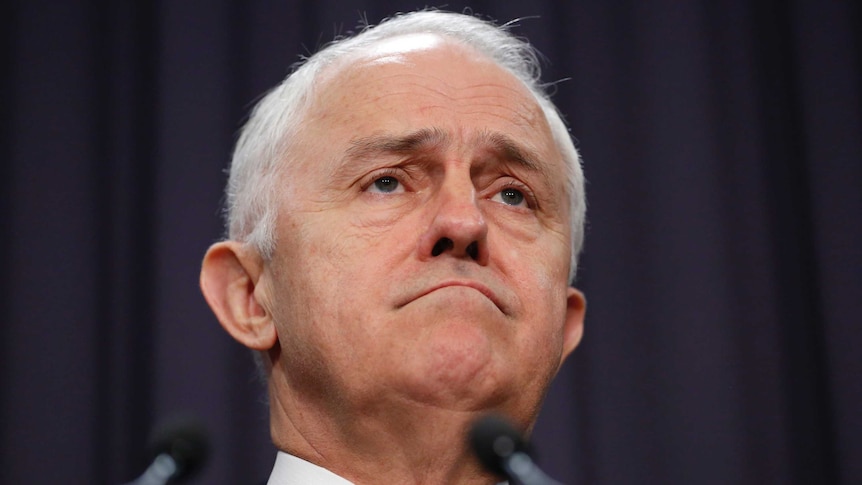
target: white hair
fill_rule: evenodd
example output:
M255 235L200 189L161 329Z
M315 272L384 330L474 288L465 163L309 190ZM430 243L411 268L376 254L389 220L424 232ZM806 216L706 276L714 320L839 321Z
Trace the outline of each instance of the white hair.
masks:
M304 111L312 102L316 82L323 69L342 59L349 59L376 42L407 34L435 34L468 46L491 60L523 82L544 112L555 142L566 167L567 189L571 207L571 252L570 281L574 278L579 254L583 244L585 216L585 197L584 182L579 156L565 124L540 80L540 69L536 50L526 41L515 36L507 30L509 25L500 26L467 14L427 10L396 15L375 26L368 26L355 36L337 40L296 66L292 73L258 102L242 130L233 154L226 192L226 222L229 238L253 245L265 260L270 260L275 250L276 193L275 176L283 162L289 164L289 152L303 119Z

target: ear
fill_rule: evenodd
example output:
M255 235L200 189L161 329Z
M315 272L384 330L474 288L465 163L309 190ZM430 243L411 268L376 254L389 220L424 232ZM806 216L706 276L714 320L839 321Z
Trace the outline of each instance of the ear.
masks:
M274 323L265 306L261 304L260 297L264 295L264 288L259 286L264 268L264 262L257 252L236 241L224 241L212 245L208 250L203 260L200 278L200 286L206 300L221 324L233 338L249 348L257 350L267 350L273 347L278 339Z
M563 330L563 351L561 357L560 366L568 356L577 346L580 342L583 335L583 330L586 307L586 301L583 293L575 288L569 287L567 291L567 305L566 318Z

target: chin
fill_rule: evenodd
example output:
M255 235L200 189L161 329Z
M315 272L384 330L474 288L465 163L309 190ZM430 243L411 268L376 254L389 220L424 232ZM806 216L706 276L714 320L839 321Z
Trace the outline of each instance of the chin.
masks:
M515 375L509 367L511 363L493 351L491 346L479 344L474 340L453 338L446 344L436 343L424 348L425 355L421 356L418 366L412 368L409 387L413 398L427 404L454 410L469 411L497 407L508 398L515 386Z

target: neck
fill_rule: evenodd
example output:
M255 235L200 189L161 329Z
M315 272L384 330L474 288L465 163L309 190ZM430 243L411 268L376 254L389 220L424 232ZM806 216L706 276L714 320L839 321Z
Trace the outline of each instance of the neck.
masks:
M362 409L321 409L320 403L273 388L272 379L270 392L272 435L274 443L280 449L323 467L359 485L377 483L428 484L494 484L499 478L485 472L468 448L465 432L477 416L476 412L444 409L415 402L393 402Z

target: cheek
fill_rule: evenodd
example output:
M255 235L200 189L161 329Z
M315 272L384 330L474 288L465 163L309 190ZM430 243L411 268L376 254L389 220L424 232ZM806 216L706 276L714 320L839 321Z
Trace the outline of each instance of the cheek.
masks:
M498 258L497 263L509 280L510 287L518 289L524 293L537 296L527 299L526 303L537 301L536 298L542 301L552 294L554 299L565 300L568 281L570 254L569 248L555 237L541 236L526 242L513 238L508 232L497 236L489 243L491 255Z
M545 250L534 247L527 249L511 249L507 256L509 285L513 288L520 288L519 298L522 304L521 317L527 322L520 330L520 338L528 354L538 360L549 358L558 360L562 344L562 332L566 316L567 296L568 259L562 251L553 247L544 246Z
M355 271L360 273L373 282L377 278L382 278L377 284L382 283L392 278L391 271L401 266L404 261L412 256L423 233L422 228L427 226L420 211L412 210L405 210L405 207L391 207L368 214L352 214L345 228L340 234L341 241L338 245L338 256Z
M525 329L519 332L518 339L520 343L522 355L520 369L529 386L534 386L537 392L544 392L545 387L557 372L561 359L563 347L563 329L564 313L561 309L562 305L557 302L549 303L545 301L546 305L543 309L537 306L533 318L524 325Z
M392 282L399 277L399 268L403 267L403 261L411 256L418 238L413 224L408 220L401 220L396 224L385 226L365 225L361 218L321 216L313 222L305 225L299 233L300 237L294 244L293 260L299 262L295 279L300 280L305 298L315 307L309 310L341 322L356 322L343 325L342 332L357 332L374 322L358 323L377 307L391 300Z

